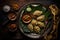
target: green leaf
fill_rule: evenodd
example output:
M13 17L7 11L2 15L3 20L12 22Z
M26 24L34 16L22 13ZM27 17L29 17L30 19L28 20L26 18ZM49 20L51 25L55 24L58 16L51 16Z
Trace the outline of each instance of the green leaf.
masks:
M44 19L48 19L51 14L50 11L48 11L45 13L44 14L46 18Z
M49 27L51 23L50 21L47 25L47 27Z
M48 10L44 7L42 7L43 14L44 13L46 12L44 11Z
M23 30L25 32L30 32L30 29L29 31L26 25L24 25Z

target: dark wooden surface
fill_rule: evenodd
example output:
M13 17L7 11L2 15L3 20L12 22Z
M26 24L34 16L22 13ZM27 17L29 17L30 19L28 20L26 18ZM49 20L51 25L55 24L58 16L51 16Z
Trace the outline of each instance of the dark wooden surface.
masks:
M22 39L27 40L31 40L31 38L29 38L23 35L19 30L19 29L15 32L13 33L8 31L6 28L0 27L0 30L3 30L1 31L0 32L0 38L1 40L4 39ZM26 4L30 2L40 2L41 4L49 6L50 4L55 3L51 1L53 0L1 0L0 3L1 8L3 5L9 4L9 5L13 3L18 3L20 7L21 10L21 6L22 7ZM35 40L57 40L57 30L55 30L52 34L50 33L48 34L44 37L37 39L32 39ZM51 31L53 31L52 29Z

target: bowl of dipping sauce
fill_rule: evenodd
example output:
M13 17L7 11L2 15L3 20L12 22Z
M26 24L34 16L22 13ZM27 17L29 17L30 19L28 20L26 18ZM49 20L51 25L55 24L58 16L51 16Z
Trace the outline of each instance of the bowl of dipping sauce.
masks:
M19 10L20 7L18 3L13 3L11 4L12 8L12 9L17 10Z
M13 32L17 30L17 24L13 23L9 24L8 27L9 31Z
M31 21L31 15L29 14L24 14L22 17L22 21L25 23L30 23Z
M8 19L12 21L16 20L17 16L17 14L13 13L9 13L8 15Z

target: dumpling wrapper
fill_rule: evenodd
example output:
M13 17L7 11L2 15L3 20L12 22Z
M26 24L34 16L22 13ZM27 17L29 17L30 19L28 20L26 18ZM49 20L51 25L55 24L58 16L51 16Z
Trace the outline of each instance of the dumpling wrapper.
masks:
M45 27L45 26L44 22L39 22L38 20L37 25L40 27Z
M45 19L45 15L40 15L42 16L37 17L38 22L39 21L43 21Z
M37 33L41 32L40 31L40 27L38 26L34 26L34 31Z
M34 16L38 16L42 14L42 11L36 10L33 14Z
M33 25L32 24L28 24L28 29L31 31L33 31Z
M32 25L36 25L37 24L37 20L33 19L31 22Z

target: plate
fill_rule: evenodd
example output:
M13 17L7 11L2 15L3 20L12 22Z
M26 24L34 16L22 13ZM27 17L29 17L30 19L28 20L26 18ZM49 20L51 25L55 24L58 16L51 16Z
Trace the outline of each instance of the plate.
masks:
M30 3L28 4L27 4L23 7L22 8L19 12L20 15L19 20L19 28L22 33L26 36L32 38L39 38L47 34L47 32L48 34L51 29L53 25L53 16L50 10L50 9L39 3Z

